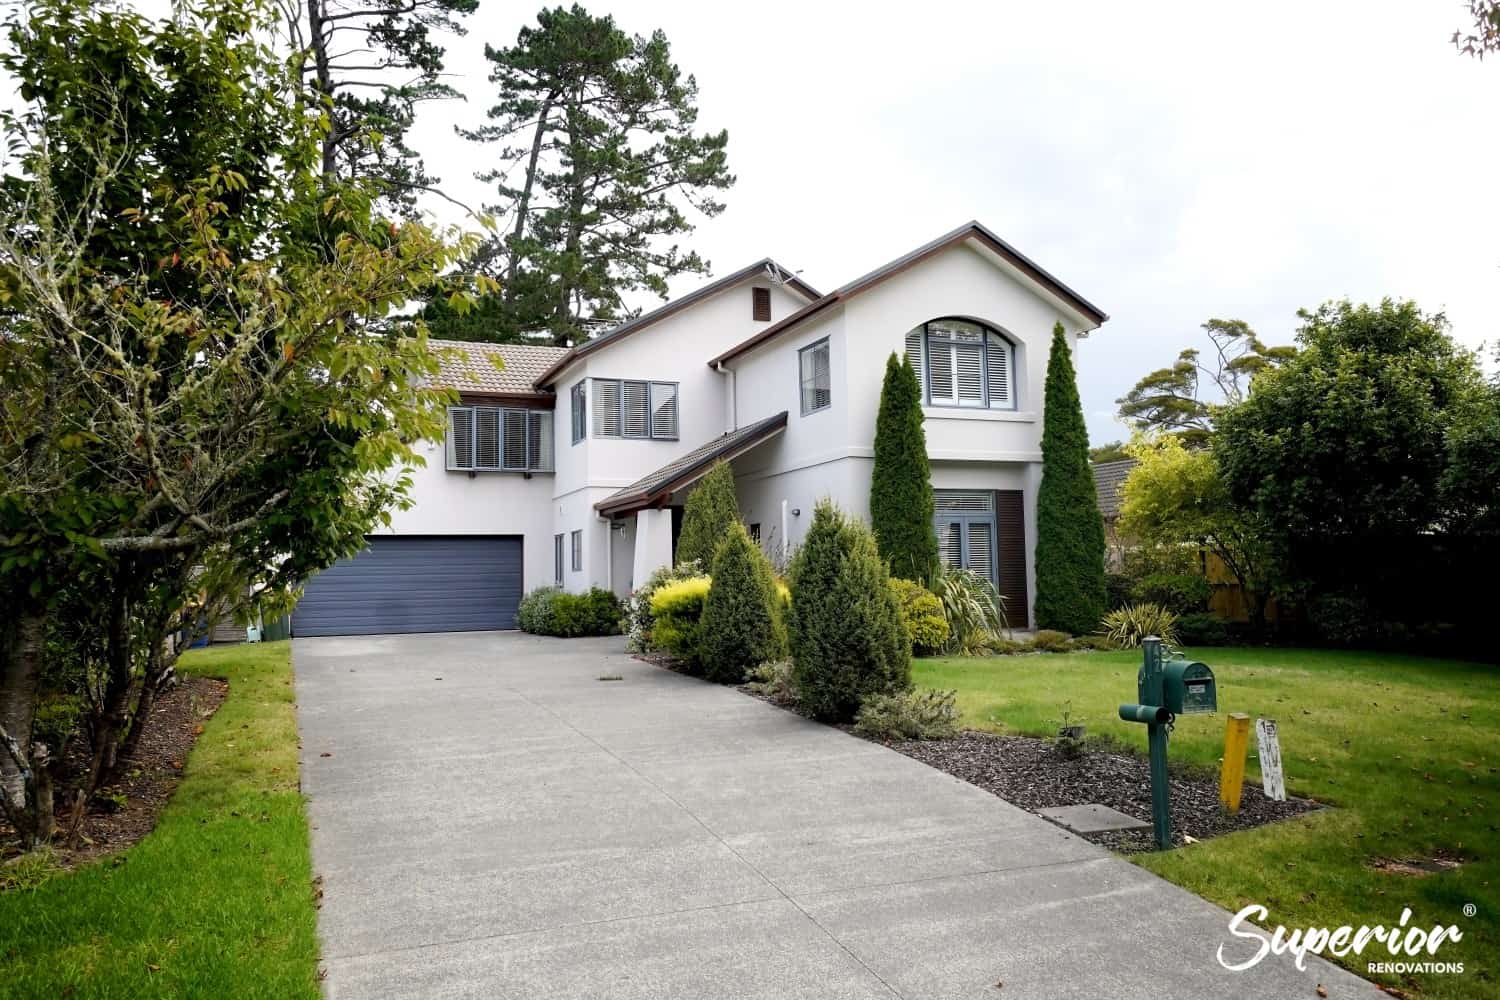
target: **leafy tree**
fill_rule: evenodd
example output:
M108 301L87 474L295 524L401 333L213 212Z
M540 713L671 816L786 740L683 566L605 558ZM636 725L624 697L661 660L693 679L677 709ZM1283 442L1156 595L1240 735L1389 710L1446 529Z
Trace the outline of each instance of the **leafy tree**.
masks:
M559 345L587 338L586 319L615 320L625 316L624 295L642 288L665 298L669 279L680 273L707 273L709 263L674 240L693 231L687 209L712 217L723 210L712 194L734 184L727 167L727 132L695 132L697 85L672 60L667 37L659 30L648 37L626 35L609 16L594 16L578 5L542 10L536 26L523 28L513 47L485 49L499 94L487 114L489 123L461 133L475 142L498 145L498 164L477 176L496 185L502 202L493 208L508 230L482 248L472 267L501 282L498 301L481 305L495 316L495 339L546 329ZM437 334L449 332L440 306L429 317Z
M871 523L881 555L894 573L912 580L928 580L937 567L938 546L934 525L934 498L926 449L919 381L910 363L893 353L888 358L875 430L874 459L870 496Z
M378 194L404 215L414 215L417 194L436 190L437 179L428 175L421 157L406 141L419 103L463 96L443 80L444 51L436 36L442 33L464 35L462 19L477 10L477 0L280 0L284 28L301 78L314 105L328 117L318 152L321 172L328 178L372 181Z
M1473 29L1456 29L1451 40L1459 52L1482 59L1486 53L1500 52L1500 0L1468 0L1469 13L1473 21Z
M100 663L87 729L92 743L73 818L139 739L157 683L171 662L163 641L177 627L194 627L204 610L239 607L253 588L265 603L283 605L307 575L352 552L404 497L413 442L440 434L445 393L425 386L437 368L420 331L392 324L394 311L427 289L463 250L421 226L373 219L368 189L329 183L317 168L318 124L296 101L297 83L259 41L268 25L260 10L180 5L163 23L83 0L46 0L10 21L4 67L21 82L27 107L2 123L14 159L0 195L0 587L10 619L0 682L0 806L25 839L36 844L50 831L48 750L31 739L44 647L68 607L88 606L101 624L55 660Z
M786 640L771 568L767 558L751 540L744 526L736 521L718 547L712 566L712 583L700 618L699 650L707 679L730 685L744 683L747 671L760 663L779 659L785 655Z
M1204 447L1209 441L1216 411L1244 400L1251 379L1260 372L1281 363L1294 353L1294 347L1266 347L1244 321L1211 319L1202 325L1214 348L1206 362L1198 348L1183 349L1174 365L1146 374L1118 403L1120 418L1140 430L1163 430L1181 435L1189 447ZM1217 392L1220 401L1204 400L1201 391L1205 378Z
M1386 300L1374 306L1339 302L1301 313L1298 356L1259 377L1248 400L1222 414L1214 450L1231 500L1262 524L1278 589L1295 599L1317 598L1312 608L1315 619L1319 603L1370 623L1415 604L1411 583L1425 575L1426 542L1449 521L1442 484L1449 461L1451 433L1456 426L1475 426L1487 395L1475 357L1452 342L1444 315L1423 313L1415 303Z
M849 521L829 499L818 502L811 525L792 564L789 627L793 673L801 704L818 719L845 722L852 720L862 701L873 694L902 692L910 687L910 642L884 562L880 558L871 532L862 523Z
M694 560L705 566L710 566L719 545L730 533L740 519L732 468L728 463L718 462L703 478L687 499L676 554L677 565Z
M1206 548L1220 558L1250 601L1254 626L1263 629L1270 590L1267 574L1267 554L1261 539L1265 527L1232 504L1212 452L1200 449L1190 450L1175 436L1160 434L1138 437L1129 447L1130 455L1138 461L1124 485L1119 530L1137 544L1171 550L1189 546Z
M1105 539L1092 473L1089 467L1087 434L1070 351L1060 322L1055 325L1044 390L1043 467L1037 502L1036 588L1035 609L1036 627L1078 634L1089 634L1098 627L1106 602L1104 571Z
M1103 445L1090 448L1088 453L1090 462L1094 464L1123 460L1130 457L1125 443L1120 441L1112 441Z

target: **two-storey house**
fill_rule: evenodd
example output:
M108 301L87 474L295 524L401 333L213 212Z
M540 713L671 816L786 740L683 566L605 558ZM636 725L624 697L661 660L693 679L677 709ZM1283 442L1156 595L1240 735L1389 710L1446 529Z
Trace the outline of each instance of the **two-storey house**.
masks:
M671 562L686 495L716 462L732 464L742 516L762 545L777 554L796 548L819 497L830 497L855 516L867 516L876 418L886 358L894 351L908 354L921 380L942 558L987 574L1006 597L1013 626L1029 624L1034 581L1035 501L1041 473L1042 392L1053 325L1062 322L1071 345L1107 319L1104 313L979 223L969 223L825 295L766 258L570 349L520 345L440 344L458 349L442 376L462 397L450 410L446 439L428 449L426 466L413 471L412 504L360 554L311 580L292 623L299 636L510 628L522 591L553 584L577 591L600 585L624 597L656 568Z

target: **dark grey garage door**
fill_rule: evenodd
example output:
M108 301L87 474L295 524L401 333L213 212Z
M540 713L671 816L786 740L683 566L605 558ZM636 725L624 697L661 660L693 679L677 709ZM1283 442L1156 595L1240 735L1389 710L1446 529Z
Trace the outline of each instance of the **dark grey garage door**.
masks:
M384 537L370 538L368 547L355 557L341 561L310 580L292 616L293 634L298 637L508 629L513 628L522 586L522 540L517 537Z

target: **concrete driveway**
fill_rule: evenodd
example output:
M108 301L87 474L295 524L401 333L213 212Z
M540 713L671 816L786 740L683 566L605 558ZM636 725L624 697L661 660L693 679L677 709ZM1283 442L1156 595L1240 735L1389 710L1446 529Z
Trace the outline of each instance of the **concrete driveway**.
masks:
M1250 972L1227 973L1214 958L1221 940L1231 962L1253 953L1253 944L1228 937L1226 912L966 783L898 754L722 688L650 666L625 655L622 639L555 641L514 632L296 640L294 659L315 868L324 880L320 926L329 997L636 998L1152 998L1313 998L1320 983L1335 997L1379 995L1365 983L1315 959L1300 973L1289 958L1271 956Z

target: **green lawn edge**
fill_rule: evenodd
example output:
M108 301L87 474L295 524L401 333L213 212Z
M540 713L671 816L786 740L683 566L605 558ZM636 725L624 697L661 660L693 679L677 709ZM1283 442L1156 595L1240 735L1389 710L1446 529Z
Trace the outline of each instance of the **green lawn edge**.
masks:
M180 672L228 680L228 698L209 721L185 764L184 776L153 832L134 847L28 890L0 892L0 995L23 997L132 998L157 997L316 998L319 994L317 940L308 826L298 779L297 736L290 641L190 650L179 663Z
M1367 975L1366 963L1390 958L1370 951L1340 963L1364 977L1434 1000L1474 1000L1496 996L1500 950L1500 668L1478 663L1396 654L1330 650L1233 647L1188 650L1215 670L1219 713L1179 718L1170 741L1171 763L1219 768L1227 712L1277 718L1289 794L1315 798L1335 808L1131 861L1233 912L1256 902L1269 908L1268 927L1393 925L1409 905L1412 926L1457 925L1465 938L1425 960L1464 962L1464 973L1400 977ZM963 725L974 730L1054 737L1063 715L1132 752L1146 753L1145 727L1117 719L1117 704L1135 700L1139 652L918 659L913 678L920 687L957 690ZM1438 850L1454 851L1468 861L1457 871L1416 878L1379 872L1368 865L1372 858L1430 857ZM1253 737L1247 780L1259 784Z

